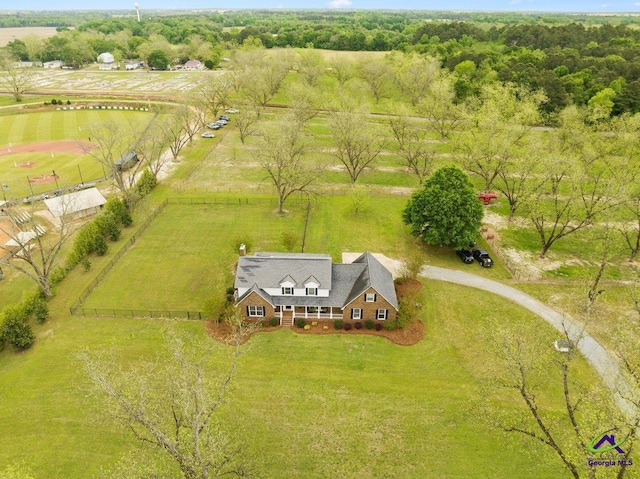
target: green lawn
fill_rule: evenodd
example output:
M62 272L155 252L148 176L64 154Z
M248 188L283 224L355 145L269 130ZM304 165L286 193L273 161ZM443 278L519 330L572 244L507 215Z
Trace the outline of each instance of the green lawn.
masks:
M489 344L490 323L499 322L517 329L539 321L513 304L481 292L433 281L423 288L423 319L426 325L426 336L417 346L401 347L379 338L348 335L315 336L298 335L289 330L258 334L250 341L248 354L243 358L224 415L243 435L247 451L262 477L324 478L329 477L483 477L555 478L567 476L561 464L538 445L520 436L502 436L496 429L478 418L476 407L484 402L505 415L521 409L517 398L495 390L487 397L488 368L496 365ZM155 357L165 322L155 320L93 319L69 317L60 307L64 301L56 297L54 318L38 330L37 346L22 355L0 352L0 427L10 440L0 450L0 464L26 462L40 478L94 477L99 467L115 463L134 443L128 434L101 420L99 403L82 389L83 377L73 353L85 347L95 350L117 345L126 363L135 362L137 357ZM547 416L561 413L559 376L551 374L535 389ZM548 346L555 335L542 324L534 340ZM579 360L580 382L593 383L593 372ZM178 328L204 333L203 322L180 322ZM82 279L73 275L65 289Z

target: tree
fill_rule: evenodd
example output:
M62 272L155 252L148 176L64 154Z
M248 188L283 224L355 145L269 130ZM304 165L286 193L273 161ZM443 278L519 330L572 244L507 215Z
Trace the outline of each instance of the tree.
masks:
M436 152L432 142L428 136L428 131L422 126L415 122L410 121L408 117L401 113L396 116L388 115L388 120L394 137L398 146L398 151L403 160L402 164L418 177L419 184L422 185L425 177L431 173Z
M51 287L51 273L55 269L60 251L69 239L74 230L65 218L65 212L69 211L73 204L65 202L62 206L62 215L60 219L60 225L46 234L42 234L43 228L32 213L29 220L21 225L22 231L16 227L11 228L0 225L0 230L8 237L13 239L15 245L0 245L0 266L5 266L20 272L36 283L44 295L48 298L54 296ZM9 216L17 216L18 212L8 207Z
M304 159L307 147L303 140L300 126L290 118L285 118L276 130L265 132L262 136L262 144L256 154L261 166L266 172L278 195L278 213L284 213L284 203L293 193L307 191L322 173L323 169L320 165L310 166Z
M300 57L298 64L298 73L303 79L307 86L312 87L317 86L319 80L326 68L323 57L322 57L321 53L313 49L306 49L297 51Z
M244 144L247 137L255 134L257 132L254 128L255 123L258 121L259 117L258 111L252 110L248 111L245 109L234 117L234 124L238 129L240 136L241 143Z
M293 118L298 125L303 127L312 119L318 115L318 109L322 101L322 97L317 93L316 89L307 87L298 83L292 83L286 87L286 93L289 100L290 106L289 110Z
M462 155L465 168L484 179L486 191L490 190L495 179L505 168L507 163L517 154L532 126L540 120L538 108L544 97L540 94L509 86L490 85L482 90L481 103L477 105L467 122L467 127L456 139L455 149Z
M134 183L135 174L141 164L137 162L134 168L122 168L115 163L135 151L138 140L142 134L138 125L128 121L120 122L110 117L99 123L91 123L84 129L93 143L80 143L85 152L101 164L107 175L113 177L115 185L122 195L123 199L129 208L134 204L135 196L131 190Z
M391 90L393 74L392 70L388 63L382 60L364 61L359 66L359 75L369 88L377 103L383 98L388 96Z
M136 146L136 152L142 163L151 174L157 179L160 172L167 163L171 160L171 156L167 150L169 147L169 141L164 131L162 118L157 115L149 124L140 138Z
M88 378L90 390L104 399L107 404L99 414L105 414L132 434L137 441L148 446L155 455L175 463L185 479L204 479L218 477L247 477L251 475L247 468L240 446L226 434L217 415L220 407L224 404L227 391L235 373L238 359L241 354L239 335L234 337L234 350L230 365L223 369L214 358L219 356L219 352L212 342L170 331L164 335L164 358L142 362L134 367L122 367L114 355L97 355L86 350L78 354L79 361Z
M449 138L451 134L461 126L467 117L466 104L454 104L455 96L454 83L453 78L449 75L441 74L429 87L427 94L417 106L419 113L429 121L430 128L440 134L441 138Z
M166 54L163 50L154 50L148 55L147 62L150 68L156 70L166 70L169 65L169 60Z
M2 329L0 332L0 337L12 346L14 350L20 351L25 350L31 347L35 340L35 336L30 325L28 323L28 316L22 304L5 307L3 311L3 319L0 325Z
M194 135L192 127L188 127L193 120L193 114L188 106L182 106L174 109L173 114L165 116L159 123L159 127L164 137L167 142L174 161L177 161L179 153L190 141L190 136Z
M411 103L415 106L425 97L431 84L437 76L440 69L439 62L434 58L415 55L411 55L404 58L396 71L396 82L402 92L409 96Z
M466 248L477 241L483 213L482 206L478 200L468 176L461 170L454 166L439 168L425 183L423 189L414 193L403 211L403 219L404 223L411 226L411 232L414 236L421 237L424 242L438 246L446 246L456 249Z
M0 52L0 86L4 88L12 94L16 102L21 102L24 94L32 87L33 79L33 70L29 68L19 68L13 64L17 61L5 52Z
M204 82L198 91L199 97L206 108L213 118L217 118L219 112L229 105L229 99L232 88L232 83L225 75L221 75L217 72L206 73Z
M330 125L331 133L336 149L334 155L346 168L352 183L356 182L361 173L367 168L371 168L373 163L384 147L385 143L383 138L374 131L365 114L349 109L344 109L334 114Z
M331 63L330 69L331 75L335 77L338 82L338 84L341 88L344 87L348 80L353 77L353 69L354 71L353 63L349 60L342 57L336 57Z

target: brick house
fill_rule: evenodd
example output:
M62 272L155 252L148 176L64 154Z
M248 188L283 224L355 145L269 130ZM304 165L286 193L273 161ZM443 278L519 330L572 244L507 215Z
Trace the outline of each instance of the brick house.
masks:
M368 251L349 264L334 264L328 254L258 253L252 256L240 256L234 285L236 306L242 308L246 319L261 319L278 318L282 325L291 326L295 319L300 317L311 320L395 320L398 306L392 274Z

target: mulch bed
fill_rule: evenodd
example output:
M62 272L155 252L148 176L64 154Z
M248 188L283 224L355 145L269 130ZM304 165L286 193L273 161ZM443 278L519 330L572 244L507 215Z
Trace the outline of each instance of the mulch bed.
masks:
M316 325L307 330L293 326L290 329L297 334L302 334L325 335L332 334L355 335L369 335L383 337L398 345L409 346L417 343L423 338L425 330L424 322L418 320L407 328L390 331L383 329L379 332L374 329L369 330L364 328L364 321L361 321L363 328L359 330L354 328L348 331L342 330L336 330L334 327L334 321L328 320L318 320ZM222 342L230 343L232 338L230 326L223 322L218 323L214 321L209 321L207 326L208 332L211 336ZM416 280L405 280L401 283L396 285L396 292L399 299L407 296L411 296L417 293L422 287L422 283ZM274 331L282 328L282 326L270 327L262 327L253 333L258 333ZM243 343L249 339L249 334L240 341ZM349 323L354 324L356 321L344 321L343 323ZM311 324L312 320L308 320L306 324ZM323 329L326 324L327 329Z

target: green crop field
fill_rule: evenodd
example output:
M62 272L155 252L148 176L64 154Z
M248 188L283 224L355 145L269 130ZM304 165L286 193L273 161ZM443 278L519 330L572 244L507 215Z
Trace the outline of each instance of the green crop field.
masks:
M9 186L5 191L8 198L25 196L31 193L31 187L34 193L50 190L56 187L56 182L41 183L29 182L27 178L33 179L56 172L59 187L71 185L81 182L81 178L86 181L104 176L104 171L98 162L86 154L62 151L47 151L44 146L40 147L36 143L63 141L69 142L67 147L82 150L77 142L89 142L86 130L87 125L98 122L109 116L124 120L145 123L149 122L154 115L148 112L96 110L82 109L84 110L50 111L14 115L0 116L0 183ZM45 150L37 152L19 151L29 144L34 148ZM51 146L51 150L57 147Z

